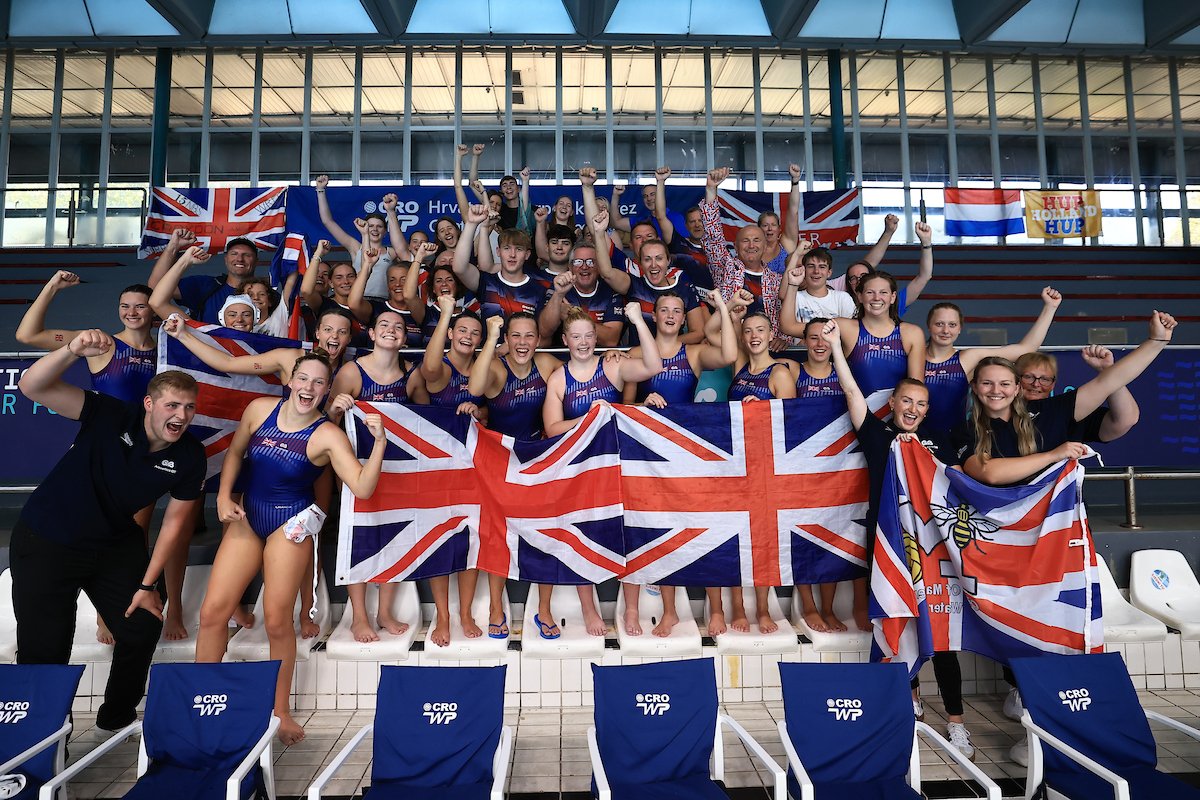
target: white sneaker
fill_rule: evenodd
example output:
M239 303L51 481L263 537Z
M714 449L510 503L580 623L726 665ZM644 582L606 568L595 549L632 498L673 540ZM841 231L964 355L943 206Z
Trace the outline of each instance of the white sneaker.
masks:
M913 704L913 710L914 716L917 721L924 721L925 713L923 702L920 698L913 698L912 702Z
M25 788L27 780L25 776L17 774L10 774L8 775L0 775L0 798L11 798L15 797Z
M1024 738L1011 747L1009 755L1011 760L1017 764L1024 767L1028 767L1028 740Z
M1020 721L1024 711L1019 692L1016 688L1012 688L1006 696L1003 706L1003 714L1007 717L1015 721Z
M963 723L949 722L947 728L947 737L953 747L961 753L966 758L973 761L975 754L975 748L971 745L968 731Z

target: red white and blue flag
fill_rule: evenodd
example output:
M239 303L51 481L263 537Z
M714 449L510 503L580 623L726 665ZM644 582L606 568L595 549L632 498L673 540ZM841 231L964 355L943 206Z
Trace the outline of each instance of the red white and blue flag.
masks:
M364 413L381 413L387 437L383 474L371 498L358 499L343 489L336 583L381 582L427 578L474 567L515 579L562 584L597 583L619 575L623 566L619 466L612 410L595 407L572 432L549 440L526 442L498 434L447 408L360 402L346 420L348 435L359 458L367 458L375 442L362 421Z
M360 501L344 490L337 583L420 579L473 567L512 578L558 584L593 583L617 576L626 582L686 585L784 585L842 580L865 575L867 558L865 518L868 488L865 466L842 399L819 398L811 400L697 404L657 410L627 406L594 407L573 431L550 440L526 442L504 437L446 409L360 402L346 425L359 458L367 458L374 442L361 423L363 413L381 413L388 433L383 476L372 498ZM870 398L875 407L885 402L884 392Z
M874 658L907 662L912 675L933 652L969 650L1006 664L1011 658L1052 653L1103 652L1103 629L1095 550L1082 500L1083 467L1076 461L1059 462L1026 486L992 487L977 482L961 471L947 468L916 442L894 443L882 494L871 581L871 617L876 620Z
M283 386L276 375L230 375L210 367L174 338L163 334L158 339L158 371L179 370L192 375L198 382L197 412L188 430L204 444L207 458L207 478L211 480L219 475L225 454L247 405L256 398L269 395L282 396ZM312 346L307 343L240 331L192 320L185 320L196 340L231 356L254 356L280 347L299 348Z
M174 230L181 228L194 232L198 243L211 253L222 253L230 240L238 238L248 239L261 251L274 251L282 241L285 231L286 187L250 188L200 188L180 189L155 187L152 192L146 225L138 252L138 258L147 258L163 252Z
M858 238L861 216L861 202L859 189L802 192L800 209L789 209L789 193L754 192L718 189L718 198L726 240L730 242L736 241L737 230L747 225L756 224L760 214L767 212L775 213L782 222L789 213L798 214L798 232L800 237L812 241L814 247L821 246L829 248L855 244Z
M1003 236L1024 232L1024 217L1021 201L1021 191L989 188L979 189L945 188L944 193L945 232L947 236Z

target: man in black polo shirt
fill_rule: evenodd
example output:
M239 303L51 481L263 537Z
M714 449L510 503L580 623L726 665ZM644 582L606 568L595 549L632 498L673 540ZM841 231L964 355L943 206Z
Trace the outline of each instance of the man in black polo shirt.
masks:
M188 532L185 528L195 504L201 502L206 459L202 444L185 432L195 413L197 382L184 372L167 371L151 380L142 404L130 404L65 383L61 376L74 360L106 353L114 344L108 335L96 329L81 331L66 347L43 357L26 371L18 386L27 397L59 414L80 421L80 429L71 448L29 498L13 531L10 550L19 663L67 663L70 659L78 591L86 593L115 637L113 659L104 701L97 715L97 727L114 731L136 720L136 707L144 694L149 666L162 629L162 603L156 586L168 557ZM152 554L147 553L142 529L132 519L136 511L153 504L165 493L172 495Z

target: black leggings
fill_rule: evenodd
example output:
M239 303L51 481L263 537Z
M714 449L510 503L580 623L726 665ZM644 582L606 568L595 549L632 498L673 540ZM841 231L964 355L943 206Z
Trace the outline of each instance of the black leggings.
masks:
M961 671L957 652L953 651L935 653L932 657L935 678L947 715L955 716L963 714L962 687ZM918 688L919 678L913 677L911 684L912 688Z

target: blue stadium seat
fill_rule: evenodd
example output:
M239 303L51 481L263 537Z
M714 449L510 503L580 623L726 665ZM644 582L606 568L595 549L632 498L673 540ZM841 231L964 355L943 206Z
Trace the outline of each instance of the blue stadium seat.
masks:
M920 800L920 760L916 732L920 732L962 767L983 787L989 800L1001 800L1001 789L930 727L913 718L907 668L902 664L825 664L779 663L786 719L778 725L789 763L788 788L796 800L885 800Z
M499 800L503 797L512 745L512 729L503 724L505 667L444 667L382 666L378 689L375 722L362 728L311 785L306 796L312 800L322 797L326 786L367 735L374 733L370 796L374 800L397 798L428 800Z
M723 752L719 725L729 727L772 774L775 800L786 800L785 772L741 726L725 715L718 714L715 666L712 657L627 666L592 666L595 697L595 726L588 730L588 742L593 772L593 795L600 800L701 800L705 798L726 798L725 792L714 781L723 779Z
M39 789L63 768L66 739L72 728L69 718L73 699L84 670L82 665L5 665L0 666L0 776L11 776L12 784L24 786L14 797L24 800L37 796Z
M253 796L275 798L271 746L280 721L273 716L274 696L280 661L207 664L155 664L151 669L144 721L137 721L119 731L42 788L41 800L51 800L49 792L63 786L129 737L141 734L138 762L138 780L124 798L140 800L206 800L223 795L228 800L242 800Z
M1200 740L1200 731L1153 711L1143 709L1120 654L1115 653L1084 655L1051 655L1011 660L1025 710L1021 721L1030 735L1026 798L1030 798L1044 786L1049 796L1083 800L1112 797L1122 800L1142 798L1200 798L1200 791L1157 769L1156 744L1147 720L1155 721Z

